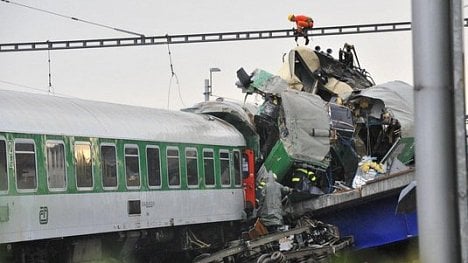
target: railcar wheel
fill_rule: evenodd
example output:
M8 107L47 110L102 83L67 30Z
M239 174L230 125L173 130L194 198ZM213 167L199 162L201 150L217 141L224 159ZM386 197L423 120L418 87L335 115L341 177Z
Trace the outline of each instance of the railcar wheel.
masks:
M271 255L269 254L263 254L257 259L256 263L270 263L271 261Z
M281 252L277 251L275 252L271 255L271 262L274 263L281 263L285 261L285 257L284 256Z

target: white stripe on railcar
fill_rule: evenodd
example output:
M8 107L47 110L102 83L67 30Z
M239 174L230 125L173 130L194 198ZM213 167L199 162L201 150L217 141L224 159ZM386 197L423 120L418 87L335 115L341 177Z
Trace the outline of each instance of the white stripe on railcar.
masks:
M0 206L8 206L9 218L8 222L0 222L0 243L6 243L22 241L90 234L171 226L236 220L240 220L243 208L243 189L225 189L217 190L206 190L131 192L101 193L12 196L1 197ZM132 215L128 214L128 200L141 200L141 215ZM40 215L41 207L47 207L47 224L40 224Z

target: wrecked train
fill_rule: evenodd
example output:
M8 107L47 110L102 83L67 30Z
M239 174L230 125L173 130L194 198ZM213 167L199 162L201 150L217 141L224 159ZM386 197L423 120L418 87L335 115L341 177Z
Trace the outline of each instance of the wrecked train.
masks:
M246 215L253 217L258 206L255 199L255 184L266 172L273 171L282 183L288 185L295 168L307 168L317 175L316 194L333 193L338 181L350 188L360 170L364 170L363 157L388 166L390 162L408 164L415 160L412 145L412 104L403 110L398 105L394 108L379 94L365 93L379 90L365 70L335 59L327 52L299 47L290 52L278 77L259 69L250 74L238 70L239 85L247 94L258 93L265 97L265 102L258 110L221 100L204 102L177 113L146 108L3 91L1 96L3 121L0 125L0 255L15 261L38 261L76 262L106 258L130 258L148 251L159 253L160 260L174 252L185 251L187 257L214 250L227 242L240 236L240 223ZM398 86L406 92L410 85L395 82L381 86L385 93L388 86Z
M315 185L320 189L319 193L332 193L335 189L335 182L352 188L357 173L363 165L368 173L368 163L375 163L373 172L384 174L390 171L393 162L411 166L414 160L413 117L413 88L400 80L376 85L367 71L351 63L333 58L330 49L323 53L318 46L315 50L304 47L298 47L290 51L277 76L257 68L250 76L241 68L238 72L238 86L247 94L260 94L266 99L254 117L254 124L260 137L260 146L257 163L260 178L268 171L273 171L283 184L289 185L295 169L306 168L314 173L316 180Z

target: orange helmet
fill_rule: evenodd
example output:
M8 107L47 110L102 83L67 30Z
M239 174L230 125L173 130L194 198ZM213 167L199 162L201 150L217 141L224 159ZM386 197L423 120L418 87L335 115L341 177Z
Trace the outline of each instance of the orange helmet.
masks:
M290 21L294 21L293 20L295 16L293 14L289 14L288 16L288 20Z

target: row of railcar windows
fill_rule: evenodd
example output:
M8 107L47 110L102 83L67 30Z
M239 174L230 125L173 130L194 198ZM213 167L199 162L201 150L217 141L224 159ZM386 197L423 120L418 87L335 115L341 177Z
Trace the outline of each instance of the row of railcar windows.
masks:
M200 180L204 179L204 185L208 187L214 187L216 183L215 174L215 161L219 160L220 185L225 186L231 186L231 170L233 174L234 185L241 186L241 155L239 150L232 150L232 161L229 149L220 149L216 158L214 149L204 148L202 153L203 163L203 172L204 176L200 176L198 164L198 152L196 147L185 147L185 169L181 173L182 165L181 166L179 147L173 146L167 146L165 159L167 184L169 188L181 188L181 175L186 174L186 187L195 188L200 185ZM16 188L20 191L29 191L37 189L37 171L35 142L31 139L17 139L14 144L14 159L16 175ZM46 140L45 147L48 189L52 191L64 190L67 186L67 177L65 145L62 141L54 140ZM92 190L94 185L92 147L90 143L77 141L74 145L74 161L76 186L78 190ZM100 147L100 163L103 190L118 189L118 160L115 144L103 143ZM137 144L124 144L124 160L126 189L140 189L141 183L140 152ZM158 188L162 186L161 156L159 146L149 145L146 148L146 168L147 184L149 188ZM6 141L0 139L0 191L8 191L7 154Z

